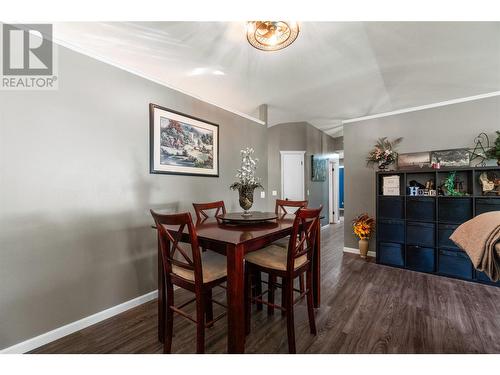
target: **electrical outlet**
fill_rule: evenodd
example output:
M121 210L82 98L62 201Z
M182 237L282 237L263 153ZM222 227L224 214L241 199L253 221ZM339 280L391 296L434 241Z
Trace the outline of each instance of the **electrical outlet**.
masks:
M275 190L272 191L272 196L277 196L277 191Z
M265 191L261 191L260 196L261 198L265 198Z

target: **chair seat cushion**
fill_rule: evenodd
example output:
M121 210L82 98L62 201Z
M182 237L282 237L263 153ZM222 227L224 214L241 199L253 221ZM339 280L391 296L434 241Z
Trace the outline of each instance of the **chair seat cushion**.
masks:
M227 266L226 257L211 251L206 251L201 254L202 263L203 283L208 283L227 276ZM172 272L178 276L190 281L194 281L194 272L184 268L172 265ZM190 245L188 247L182 246L183 249L192 259ZM177 253L175 258L178 258ZM182 261L185 262L184 258Z
M275 245L283 248L288 249L290 239L290 235L286 237L282 238L273 242L272 245ZM297 242L296 240L297 245L298 245L300 241L297 237Z
M272 244L271 245L262 249L249 253L245 257L246 261L259 266L267 268L274 269L282 271L286 271L288 249ZM307 262L307 257L305 254L295 260L295 269L301 266Z
M285 237L273 242L272 245L274 245L287 249L289 245L289 236Z

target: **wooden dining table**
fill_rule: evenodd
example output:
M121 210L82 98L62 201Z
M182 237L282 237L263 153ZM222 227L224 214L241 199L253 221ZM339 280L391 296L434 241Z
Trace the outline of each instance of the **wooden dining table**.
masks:
M245 320L244 297L244 257L247 253L261 249L275 241L291 234L295 216L294 214L283 215L272 221L241 225L231 225L222 223L219 219L211 218L195 223L200 247L225 255L227 259L227 321L228 326L227 333L228 337L227 346L228 353L244 353L245 347ZM158 245L158 337L160 342L164 342L165 328L166 300L165 278L160 250ZM320 305L320 229L318 227L313 259L313 295L314 305L317 309ZM189 242L189 237L186 229L184 241Z

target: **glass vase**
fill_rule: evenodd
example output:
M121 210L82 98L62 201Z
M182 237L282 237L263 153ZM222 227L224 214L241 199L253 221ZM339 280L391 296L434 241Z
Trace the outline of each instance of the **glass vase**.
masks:
M239 202L240 206L244 211L245 212L241 215L244 216L250 216L252 215L249 211L253 204L254 194L255 187L250 185L243 185L238 188L239 196Z

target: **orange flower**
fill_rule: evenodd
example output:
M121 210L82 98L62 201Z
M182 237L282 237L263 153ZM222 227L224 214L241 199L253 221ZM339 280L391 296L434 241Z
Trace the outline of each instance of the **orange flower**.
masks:
M369 239L372 232L375 228L375 220L365 213L360 215L352 222L354 234L360 239Z

